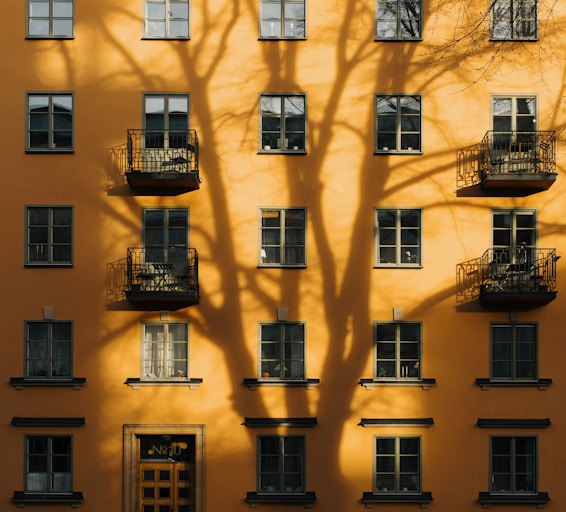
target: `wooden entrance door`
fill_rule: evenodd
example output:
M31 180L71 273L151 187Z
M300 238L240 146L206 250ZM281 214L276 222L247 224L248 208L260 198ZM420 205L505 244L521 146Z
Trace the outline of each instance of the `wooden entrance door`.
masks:
M194 464L186 462L140 462L139 467L138 481L139 495L139 512L194 512Z

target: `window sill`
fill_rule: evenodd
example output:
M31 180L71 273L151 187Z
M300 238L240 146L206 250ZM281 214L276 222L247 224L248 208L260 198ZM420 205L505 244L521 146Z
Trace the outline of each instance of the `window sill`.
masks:
M483 390L488 390L493 387L537 387L541 390L546 390L551 383L552 385L552 379L541 379L529 381L513 380L495 380L487 378L476 378L475 384Z
M320 382L320 379L291 380L260 379L253 378L244 378L243 384L251 390L256 390L260 387L302 387L311 390L318 386Z
M374 264L373 268L377 268L398 269L422 269L424 265L420 264L398 264L390 263L392 264L382 263L376 263L378 264Z
M265 494L254 492L248 492L245 501L249 504L251 508L255 508L260 504L267 504L302 505L306 508L311 508L316 500L316 493L311 491L300 494L274 493L265 493Z
M165 41L170 40L179 40L183 41L186 40L190 40L190 36L181 36L175 37L171 36L167 37L168 36L158 37L152 37L145 36L141 37L141 40L161 40Z
M78 507L84 501L82 492L60 493L31 493L23 491L15 491L11 500L19 508L21 508L28 504L69 504L74 508Z
M406 503L412 503L419 504L421 508L427 508L429 504L433 500L431 492L411 493L407 492L393 493L386 492L382 493L364 492L362 497L361 502L365 504L367 508L371 508L377 504Z
M293 155L306 155L306 150L302 149L292 150L294 149L286 149L288 150L280 149L273 149L269 150L258 150L258 154L262 155L269 154Z
M139 378L127 378L124 384L128 385L134 390L138 390L142 387L151 386L168 386L187 387L192 390L196 389L202 384L203 380L202 378L181 379L161 380L142 380Z
M10 385L16 389L21 390L26 387L71 387L76 390L82 389L86 382L86 378L56 379L32 379L20 377L12 377L10 380Z
M29 40L71 40L75 39L75 35L54 36L56 35L49 36L51 35L26 35L26 39Z
M385 386L409 386L422 387L423 390L429 390L432 386L436 384L436 379L432 378L422 379L413 379L407 378L405 379L392 380L388 379L360 379L359 384L369 390Z
M24 264L25 268L71 268L74 266L73 263L56 263L36 262L27 262Z
M298 41L307 40L307 37L305 36L288 37L282 36L260 36L259 35L258 40L263 41Z
M27 148L25 151L26 154L70 154L74 153L74 149L64 148L57 148L53 149L41 148L35 149L31 148Z
M258 264L257 268L267 268L278 269L282 268L289 269L302 269L307 268L307 264L295 264L297 265L279 264L261 263L259 264Z
M381 150L377 149L379 150L374 150L374 155L411 155L416 156L423 155L423 151L421 150L392 150L394 149L388 150Z
M479 492L478 501L482 506L482 508L490 508L492 504L532 505L531 504L538 506L536 508L543 508L550 499L548 493L549 492L542 492L530 494L510 493L501 493Z
M498 38L494 37L490 37L490 42L538 42L540 38L536 37L526 37L524 38L518 37L512 38L514 37L504 37Z
M378 43L389 42L422 42L423 38L421 37L407 38L383 38L375 37L373 42L380 42Z

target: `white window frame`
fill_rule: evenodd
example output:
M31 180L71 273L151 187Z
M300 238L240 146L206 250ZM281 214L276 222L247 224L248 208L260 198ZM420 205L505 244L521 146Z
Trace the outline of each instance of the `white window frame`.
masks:
M306 491L306 436L302 435L257 435L257 490L258 494L304 494ZM266 453L265 457L272 459L278 456L278 469L276 473L262 470L262 444L263 440L278 440L279 446L278 455L275 456L271 453ZM298 439L302 440L301 453L288 453L285 449L285 440ZM292 477L294 473L302 481L302 485L298 486L284 485L288 482L285 477ZM299 458L298 463L285 464L285 457ZM300 471L295 472L291 472L287 469L294 466L300 466ZM264 480L268 480L271 476L271 483L277 480L277 485L269 485Z
M418 435L406 435L402 436L392 435L375 435L373 439L374 441L374 476L373 481L374 493L383 494L389 493L396 494L421 494L422 468L422 436ZM415 472L405 473L402 470L403 465L400 460L404 457L417 457L417 468ZM378 445L379 441L394 441L394 447L393 453L385 453L380 455L378 451ZM402 453L403 440L417 442L417 453ZM380 458L384 460L393 459L393 466L379 463ZM386 471L381 469L386 467L393 468Z
M74 94L70 91L47 92L41 91L26 92L26 152L32 152L43 153L45 152L70 153L74 151ZM34 98L47 98L47 111L41 111L41 107L32 111ZM32 135L44 133L46 140L45 145L32 144ZM70 122L70 126L65 129L60 129L60 125L62 121ZM57 107L57 99L59 98L66 103L70 103L70 107L61 103ZM65 139L60 138L67 132L70 143L64 143ZM42 129L37 129L36 118L39 118L40 123ZM47 117L47 123L41 121L41 117Z
M374 211L374 267L411 268L422 268L422 246L423 216L422 208L399 208L377 207ZM380 215L394 215L395 226L380 224ZM410 218L410 214L418 214L418 225L416 226L406 224L405 219ZM387 235L394 238L394 243L387 244ZM391 258L386 255L393 251L395 255ZM407 239L407 237L416 238L416 242Z
M140 373L142 381L185 381L190 380L189 331L189 322L142 322L141 358L141 364ZM186 339L180 340L172 340L173 332L174 328L185 328ZM176 345L185 345L185 358L175 357L171 348ZM148 364L152 361L158 363L159 369L155 363L150 371ZM159 339L158 328L162 328L162 340ZM155 357L147 357L150 355L155 355L156 351L159 355ZM155 332L157 339L153 339L153 331ZM158 346L162 343L162 347Z
M258 266L263 267L285 267L302 268L306 267L307 243L306 237L307 211L306 207L261 207L258 214L259 235L258 246L259 250L258 259ZM286 222L290 212L302 212L303 216L303 228L295 226L287 226ZM278 215L279 222L278 226L264 226L264 221L269 213ZM294 244L288 241L290 233L299 231L302 230L302 243L300 240ZM276 237L279 243L266 243L267 237L270 231L277 232ZM291 252L294 248L299 256L302 249L302 261L291 262ZM271 251L279 251L279 261L274 257L270 256Z
M70 39L74 38L74 19L75 13L74 4L74 0L26 0L26 37L29 39ZM47 31L40 31L32 29L34 22L40 22L47 23L48 27ZM59 11L60 6L64 4L70 4L71 10L70 16L66 15L62 15ZM60 31L55 27L61 22L67 23L71 23L70 31ZM47 8L47 12L36 12L35 6L44 5L43 9Z
M24 492L29 493L61 494L66 493L71 493L73 489L73 436L69 435L25 435L25 479ZM30 445L31 439L44 439L47 443L47 453L35 454L31 453ZM54 451L53 444L57 439L63 439L68 441L69 445L69 454L59 454ZM61 472L54 471L54 457L67 457L68 461L69 471ZM45 457L46 467L46 471L31 471L32 461L32 457ZM41 482L44 478L45 482Z
M374 112L375 126L374 153L381 154L401 153L406 154L421 154L423 145L422 122L423 115L422 94L382 94L375 94Z
M259 136L258 144L260 153L271 153L302 154L306 153L307 135L307 98L305 93L261 93L259 97ZM267 126L269 124L274 126Z
M68 321L43 320L39 321L25 321L25 362L24 375L26 380L62 380L66 379L71 380L73 377L73 321ZM54 339L54 330L58 325L67 327L69 331L69 339ZM46 330L44 339L32 339L31 332L32 326L39 326L44 325ZM45 375L37 375L30 371L30 367L33 361L39 361L44 363L45 367ZM68 367L68 373L62 375L57 373L56 369L58 361L62 361L64 365ZM68 344L68 354L64 357L58 355L58 344ZM37 357L38 350L32 347L33 343L45 345L45 349L41 351L44 355Z
M392 41L418 41L422 40L423 15L423 5L422 0L375 0L375 40ZM408 21L413 21L417 19L417 34L411 35L406 28ZM416 17L408 15L409 6L413 6L418 12Z
M259 0L259 39L306 39L307 35L307 25L306 12L307 14L306 0ZM294 6L299 8L299 12L293 12Z
M258 328L259 347L260 351L259 358L259 376L261 380L276 381L306 381L306 364L305 359L306 349L306 326L304 322L283 322L260 322ZM279 332L275 339L265 339L264 335L269 328ZM297 333L298 329L302 331L300 340L291 340L289 337L292 332ZM271 345L275 350L269 351Z
M538 0L491 0L491 15L490 34L491 40L506 41L538 41ZM526 33L526 27L522 26L525 22L534 24L534 29L531 33ZM527 10L531 10L533 16L526 14L521 7L527 5Z
M413 322L395 321L391 322L377 321L374 325L374 379L381 381L420 381L422 373L422 351L423 335L421 322ZM404 328L412 330L417 329L417 340L402 337ZM381 330L389 329L393 328L394 332L391 337L378 339ZM417 350L416 355L414 351L415 345Z
M43 205L29 205L25 207L25 221L26 225L25 244L25 266L72 266L73 262L74 242L73 238L74 224L74 210L72 206L66 205L57 206ZM31 220L30 216L33 210L46 210L48 217L47 224L31 224ZM57 224L54 214L54 212L66 210L70 213L70 224ZM54 254L57 247L68 248L69 255L69 259L64 259L56 260ZM62 235L55 230L64 230L68 231L68 241L59 242L59 237ZM32 253L36 255L47 253L45 259L35 259L31 257ZM41 232L39 235L31 232L34 228L41 231L45 231L45 238Z
M143 5L144 12L143 19L143 39L175 39L186 40L190 39L190 11L191 7L190 0L144 0ZM163 6L164 17L150 16L149 5L158 6ZM186 25L186 33L179 35L172 34L172 24ZM152 23L158 23L163 25L163 32L158 34L151 34L150 29ZM181 14L175 12L176 6L186 6L186 16L181 15L175 16L175 14Z
M490 493L495 494L532 494L538 492L538 436L534 435L519 435L515 436L505 435L498 435L496 436L490 436L490 441L489 446L490 454L489 485ZM518 456L529 456L518 453L517 442L520 439L529 439L533 444L533 453L530 455L533 459L533 471L529 473L533 478L533 489L521 489L518 483L518 477L522 474L517 471L516 461ZM511 444L508 456L509 462L509 473L498 472L495 461L496 454L494 452L494 440L509 439ZM498 482L498 475L505 475L509 475L510 488L508 489L500 484L501 480ZM505 454L500 454L501 458L505 457Z

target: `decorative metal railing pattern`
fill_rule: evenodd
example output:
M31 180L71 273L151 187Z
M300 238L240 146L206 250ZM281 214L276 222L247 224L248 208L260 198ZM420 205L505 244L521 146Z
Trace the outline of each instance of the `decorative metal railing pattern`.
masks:
M460 151L458 161L457 188L461 188L480 184L487 175L494 174L507 174L511 175L530 174L550 174L556 172L556 131L516 132L518 131L504 132L487 131L480 144Z
M556 262L559 258L555 249L539 249L524 247L517 248L490 248L480 257L461 263L457 265L457 303L467 303L478 299L481 293L489 292L493 293L506 292L537 292L554 291L556 287Z
M194 173L198 176L199 172L198 155L198 138L195 130L156 130L129 129L127 133L126 158L126 172L164 173L165 172Z
M198 297L199 293L198 274L198 254L195 248L127 248L127 258L108 264L108 294L110 300L121 300L125 298L127 292L145 292L169 294L184 294Z

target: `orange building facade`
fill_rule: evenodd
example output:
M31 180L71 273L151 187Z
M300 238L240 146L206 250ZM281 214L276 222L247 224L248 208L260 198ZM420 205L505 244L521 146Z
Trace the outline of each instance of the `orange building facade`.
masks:
M407 510L563 510L566 430L563 329L566 233L564 227L564 60L565 6L540 0L371 0L123 0L22 0L8 2L1 44L3 170L2 227L6 235L2 269L5 352L0 361L3 413L0 429L8 462L0 480L0 510L170 512L317 509L321 511Z

